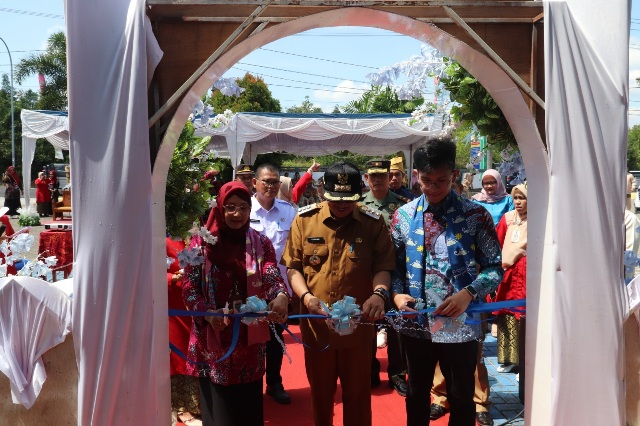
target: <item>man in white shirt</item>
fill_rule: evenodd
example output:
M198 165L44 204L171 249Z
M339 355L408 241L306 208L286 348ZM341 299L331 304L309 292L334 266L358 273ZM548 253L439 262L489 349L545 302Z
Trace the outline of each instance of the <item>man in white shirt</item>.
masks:
M263 164L257 167L253 181L253 185L256 193L252 199L252 208L250 216L250 226L271 240L275 250L277 259L281 259L291 226L296 214L295 209L287 202L276 198L281 184L279 171L277 167L271 164ZM280 372L282 363L283 353L282 346L271 329L271 337L266 346L266 372L267 394L280 404L287 404L291 402L291 398L284 389ZM279 265L280 270L291 296L291 289L287 279L286 269L285 265ZM281 325L275 324L277 336L282 340L283 329Z

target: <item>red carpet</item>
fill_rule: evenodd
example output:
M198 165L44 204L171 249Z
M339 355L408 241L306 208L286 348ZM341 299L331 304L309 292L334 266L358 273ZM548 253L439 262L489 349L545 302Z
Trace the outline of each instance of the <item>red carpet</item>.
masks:
M285 332L285 342L287 346L287 350L293 361L290 365L288 359L284 357L282 370L283 382L285 388L292 398L292 403L288 405L277 404L273 399L265 395L264 400L264 412L265 424L270 426L313 425L309 385L306 377L303 347ZM381 373L382 385L372 390L372 398L373 426L406 425L405 403L404 399L388 386L386 378L387 357L386 349L380 349L377 354L383 373ZM341 389L338 384L334 405L334 426L342 426L342 412ZM429 424L436 426L445 426L448 421L448 414L446 416ZM291 331L300 339L299 326L290 326Z
M291 405L279 405L270 397L265 394L264 399L264 416L265 424L271 426L302 426L313 425L310 391L308 382L306 377L303 346L285 332L285 340L287 351L293 360L291 364L284 358L282 367L283 385L292 398ZM386 372L387 360L386 349L379 349L377 354L383 373L381 373L382 384L372 391L373 426L406 425L405 400L390 388L386 379ZM338 384L334 405L334 426L343 426L342 413L341 388ZM447 426L448 414L442 418L429 423L434 426ZM299 326L290 326L291 331L300 339ZM177 425L182 426L182 422Z

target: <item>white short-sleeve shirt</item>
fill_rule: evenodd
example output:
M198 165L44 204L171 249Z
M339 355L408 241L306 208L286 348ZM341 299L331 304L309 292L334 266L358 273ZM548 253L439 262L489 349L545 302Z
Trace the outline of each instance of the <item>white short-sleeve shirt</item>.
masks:
M282 256L293 220L296 214L295 210L288 202L278 199L274 199L274 204L270 210L264 209L254 195L252 198L252 208L250 216L250 227L270 239L274 247L278 263ZM286 266L278 264L279 268L287 286L291 295L291 289L287 279L286 270Z

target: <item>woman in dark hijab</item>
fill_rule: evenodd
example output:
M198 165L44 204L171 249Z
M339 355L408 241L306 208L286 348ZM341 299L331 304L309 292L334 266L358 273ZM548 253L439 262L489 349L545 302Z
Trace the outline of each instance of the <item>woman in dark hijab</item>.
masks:
M20 177L13 166L9 166L3 176L2 181L6 186L4 206L10 208L6 215L13 216L19 215L17 210L21 208L21 201L20 199L23 189Z

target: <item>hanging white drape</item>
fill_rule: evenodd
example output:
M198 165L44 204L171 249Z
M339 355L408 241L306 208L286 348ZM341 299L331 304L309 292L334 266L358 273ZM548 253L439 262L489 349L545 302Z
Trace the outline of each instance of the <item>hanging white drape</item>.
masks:
M545 2L545 77L546 127L551 169L551 215L553 240L552 253L552 364L548 366L552 385L547 393L551 406L549 422L539 419L534 425L624 425L624 375L622 323L626 311L622 263L624 244L623 218L625 190L627 129L629 13L630 2L622 0L590 1L570 0L566 2Z
M145 0L68 0L66 6L67 17L70 137L73 176L74 248L75 261L74 272L73 327L79 370L78 402L79 406L78 421L80 425L166 425L170 418L169 372L166 290L164 286L164 302L153 293L151 230L151 172L148 129L147 81L160 57L145 11ZM164 321L156 319L156 310L161 310ZM156 346L165 346L161 353Z
M34 404L47 377L44 364L40 357L49 349L63 342L71 329L71 300L68 295L53 285L39 279L21 276L0 278L0 371L7 376L10 382L13 403L21 404L28 409Z

